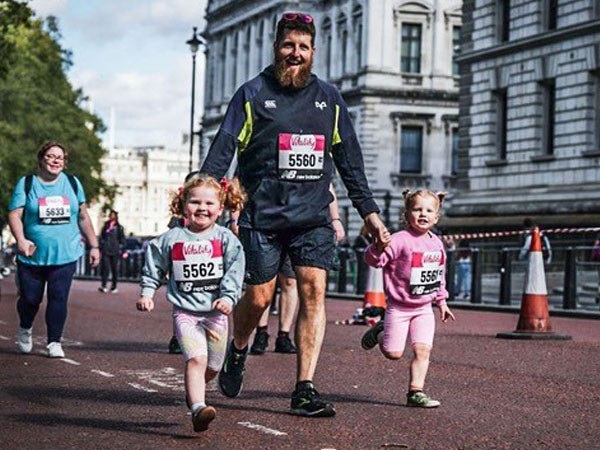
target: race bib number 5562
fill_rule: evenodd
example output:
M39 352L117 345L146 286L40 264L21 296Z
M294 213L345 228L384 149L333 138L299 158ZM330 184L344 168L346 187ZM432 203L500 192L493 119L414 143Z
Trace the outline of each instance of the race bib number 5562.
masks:
M412 255L409 291L411 295L426 295L440 290L442 278L444 275L444 266L445 264L443 251L432 251L428 252L414 252Z
M224 273L223 264L222 242L219 240L204 240L195 242L176 242L172 248L172 268L173 276L177 289L181 292L188 293L213 292L218 290Z

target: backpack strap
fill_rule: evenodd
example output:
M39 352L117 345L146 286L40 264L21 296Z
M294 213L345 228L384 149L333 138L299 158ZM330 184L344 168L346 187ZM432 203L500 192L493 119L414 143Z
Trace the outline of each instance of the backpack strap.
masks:
M33 177L35 175L31 174L27 174L25 178L25 183L24 188L26 197L28 196L30 192L32 187Z
M25 184L24 188L26 197L28 196L31 190L34 176L33 174L28 174L25 178ZM65 172L63 172L67 177L70 184L76 196L78 195L78 185L75 176L72 175Z
M76 197L77 197L78 193L78 185L75 176L72 175L67 173L64 173L67 177L71 185Z

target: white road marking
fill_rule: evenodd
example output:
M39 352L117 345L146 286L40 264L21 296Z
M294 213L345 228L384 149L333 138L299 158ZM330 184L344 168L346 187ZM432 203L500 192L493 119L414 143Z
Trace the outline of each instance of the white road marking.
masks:
M5 325L7 324L7 322L0 320L0 324Z
M110 373L95 369L94 369L90 371L92 372L102 376L106 377L108 378L116 376Z
M148 382L156 385L162 387L172 387L167 383L165 383L157 380L151 379L149 379Z
M151 393L155 393L159 391L152 389L148 388L136 383L129 383L127 384L136 389L141 390L145 392Z
M10 338L2 335L0 335L0 339L5 340L10 340Z
M172 390L172 391L183 392L185 391L183 373L177 371L177 369L170 367L159 369L124 370L123 373L136 377L140 381L141 381Z
M266 427L258 424L254 424L250 422L238 422L238 424L248 428L256 430L264 433L267 434L278 436L282 436L287 435L287 433L277 430Z
M69 364L77 366L78 366L82 364L78 362L71 359L65 358L61 358L61 362L62 361Z

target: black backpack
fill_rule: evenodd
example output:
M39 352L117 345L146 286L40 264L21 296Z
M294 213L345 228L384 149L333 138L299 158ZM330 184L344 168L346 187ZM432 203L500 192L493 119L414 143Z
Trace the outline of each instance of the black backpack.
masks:
M30 174L25 177L25 184L24 188L26 197L28 197L32 187L33 177L35 176L32 174ZM78 195L78 186L76 181L75 176L63 172L67 177L71 185L76 196Z

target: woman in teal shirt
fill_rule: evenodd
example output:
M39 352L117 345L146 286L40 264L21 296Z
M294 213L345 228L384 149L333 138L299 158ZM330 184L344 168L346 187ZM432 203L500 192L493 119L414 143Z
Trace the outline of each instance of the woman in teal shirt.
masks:
M46 323L48 343L47 347L48 357L65 357L60 341L67 316L67 301L77 261L84 252L84 246L81 237L82 233L91 246L90 259L92 266L97 266L100 258L97 239L86 207L83 187L76 177L63 173L68 157L67 149L59 142L45 142L37 153L38 173L21 178L16 185L9 207L8 223L18 245L17 270L17 286L19 293L17 305L20 321L20 326L17 336L17 347L21 353L30 353L32 349L32 325L42 300L45 287L47 291Z

